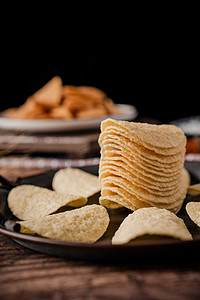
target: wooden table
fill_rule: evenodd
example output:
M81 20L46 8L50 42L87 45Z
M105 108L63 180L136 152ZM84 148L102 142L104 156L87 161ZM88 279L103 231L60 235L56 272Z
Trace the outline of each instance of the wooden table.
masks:
M101 263L70 260L65 259L35 252L25 248L16 243L10 238L0 235L0 299L30 299L28 300L37 299L97 299L153 299L186 300L200 299L200 259L194 261L192 257L185 257L185 261L179 262L169 262L165 263L165 258L162 263L151 262L140 264L136 263L117 264ZM26 176L33 173L36 174L39 170L17 170L5 168L0 171L3 176L14 179L18 174Z

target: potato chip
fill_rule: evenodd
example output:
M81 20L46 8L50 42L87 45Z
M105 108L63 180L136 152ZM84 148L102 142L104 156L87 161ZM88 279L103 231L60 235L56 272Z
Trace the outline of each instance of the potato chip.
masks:
M9 192L8 199L8 205L13 214L20 219L25 220L38 218L55 212L62 207L67 206L79 207L83 205L87 202L87 198L82 196L78 195L67 194L63 195L51 190L32 185L21 185L14 188Z
M93 195L101 190L101 186L99 180L100 179L96 176L76 168L64 168L56 172L53 178L52 185L53 189L58 192L64 194L68 194L70 193L74 195L82 195L82 196L87 198Z
M186 138L181 130L175 126L167 125L155 125L122 121L118 121L110 119L107 119L101 122L101 133L99 139L99 144L101 148L101 155L99 167L99 177L102 187L101 191L100 204L112 206L122 205L133 210L143 207L154 206L161 208L165 208L177 213L183 203L190 180L188 172L183 168Z
M118 106L101 90L95 87L87 86L82 86L62 85L62 80L59 76L55 76L31 96L28 97L24 104L16 108L9 108L2 113L6 117L21 119L65 119L67 120L73 118L94 118L116 113L119 111Z
M105 93L101 90L95 87L89 86L79 86L79 90L82 94L87 95L88 98L89 96L91 100L92 98L94 102L100 103L104 100L103 99L107 97Z
M186 206L186 210L189 216L195 224L196 223L200 228L200 202L188 202Z
M55 76L49 81L41 88L37 91L31 96L36 102L37 103L44 106L48 108L54 107L58 105L60 103L62 95L62 81L60 77L59 76Z
M129 153L130 156L134 156L135 157L139 160L145 164L145 163L153 167L162 167L165 169L167 168L170 169L176 166L178 162L179 164L183 156L183 152L185 152L185 148L179 153L175 155L165 156L158 154L151 150L149 150L140 145L130 141L130 140L122 136L119 136L116 132L115 136L114 133L111 135L106 132L104 132L100 134L99 139L99 143L101 147L102 152L106 152L108 150L116 150L125 151L125 153Z
M140 189L136 186L132 186L130 182L121 180L120 176L115 178L116 177L111 176L102 181L101 196L99 200L102 205L106 205L109 201L116 202L116 204L122 205L130 209L134 210L142 207L155 206L168 209L173 212L177 213L180 209L183 203L184 199L186 195L186 191L188 184L188 172L183 168L182 179L181 184L178 190L171 195L167 196L161 195L159 196L152 192L152 190L150 194L147 190L146 192L142 189ZM111 208L115 208L110 206L109 206Z
M19 119L37 119L46 117L47 115L44 109L40 104L36 103L34 99L31 97L29 97L24 104L17 108L11 108L7 110L4 112L4 116Z
M138 208L150 207L155 206L159 208L164 208L176 213L179 211L182 205L183 201L185 197L185 193L182 193L182 195L179 195L179 198L176 198L174 202L170 203L168 203L164 202L164 203L149 201L149 199L142 198L135 194L131 194L126 190L121 188L114 184L107 186L104 183L104 188L103 186L102 191L101 196L99 200L101 204L106 206L106 203L110 203L107 201L112 201L112 205L112 207L108 206L111 208L115 208L113 205L114 203L120 205L122 205L127 208L133 210L140 209Z
M123 244L127 243L136 238L140 236L148 235L152 235L167 236L182 240L192 240L192 237L185 224L183 220L175 215L175 214L165 209L161 209L154 207L148 208L141 208L130 214L125 218L118 229L115 233L112 239L112 244L114 245L119 244Z
M108 131L108 127L110 128L114 127L119 131L123 132L123 135L127 136L140 144L144 145L147 148L159 153L163 154L167 153L170 154L174 154L178 152L179 148L186 145L186 138L182 130L178 127L174 125L157 125L144 123L140 123L124 121L118 121L111 119L105 119L101 124L101 132Z
M200 183L192 185L190 185L187 190L188 193L193 195L197 195L200 194Z
M62 105L52 108L51 112L49 113L49 117L55 119L69 119L73 118L73 115L68 109L65 105Z
M115 162L120 160L126 164L128 168L131 168L138 176L143 177L148 181L148 178L159 182L173 182L177 180L177 174L173 175L170 176L165 173L162 174L162 176L157 172L153 172L153 173L148 170L140 165L130 158L124 157L121 153L117 151L113 153L114 152L107 151L103 156L101 159L100 163L106 161ZM117 165L118 162L116 162Z
M138 184L148 188L154 189L162 192L164 187L165 191L170 191L177 187L177 183L179 183L179 180L173 180L169 182L159 182L156 180L151 179L148 177L143 176L143 177L135 170L129 166L129 170L125 169L125 165L124 162L118 161L110 162L109 160L105 161L101 161L99 176L100 180L108 176L114 175L123 177L127 179L128 180L138 183Z
M21 232L29 231L34 232L43 237L59 240L71 242L92 243L96 242L100 238L101 238L106 231L110 221L107 211L102 205L89 205L73 210L42 217L39 219L17 222L21 225Z
M102 132L101 133L99 137L99 144L104 150L105 151L108 144L112 144L116 143L126 149L128 149L132 152L133 151L137 154L139 154L143 159L143 157L147 159L151 158L152 162L157 164L157 161L164 164L167 163L171 163L179 161L183 154L183 151L185 154L185 144L182 145L182 147L178 147L177 152L172 154L168 153L166 154L160 153L158 153L151 149L148 149L144 144L140 144L134 140L126 136L128 135L124 132L120 133L118 129L116 132L113 128L111 130Z
M102 105L101 107L97 107L86 110L79 111L76 115L78 118L94 118L104 116L106 114L106 110Z

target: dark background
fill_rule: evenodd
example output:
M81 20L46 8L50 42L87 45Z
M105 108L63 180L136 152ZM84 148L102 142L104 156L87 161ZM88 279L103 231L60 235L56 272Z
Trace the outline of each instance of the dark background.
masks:
M2 87L3 97L1 98L0 109L1 111L9 107L17 106L25 102L28 96L32 94L36 91L55 75L61 76L63 84L76 85L86 85L95 86L105 91L109 97L117 103L131 104L135 106L139 113L139 118L155 118L163 122L168 122L180 118L199 114L199 80L196 72L198 68L194 49L175 49L170 46L170 48L164 47L134 52L129 53L125 51L120 51L102 55L94 55L72 54L66 53L59 56L53 57L42 56L36 57L33 54L24 56L12 55L7 55L4 65Z

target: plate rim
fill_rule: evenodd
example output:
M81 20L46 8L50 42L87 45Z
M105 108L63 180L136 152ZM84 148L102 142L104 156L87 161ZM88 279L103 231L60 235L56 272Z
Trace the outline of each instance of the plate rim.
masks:
M163 240L156 242L149 243L147 242L132 244L125 244L117 245L109 244L105 242L87 243L70 242L52 239L44 238L45 237L34 236L18 232L15 232L7 229L0 225L0 233L1 233L15 240L19 240L36 244L52 246L57 246L70 248L93 249L104 249L108 250L115 249L138 249L161 247L181 245L190 245L199 244L200 246L200 239L196 239L184 241L176 239L172 240Z

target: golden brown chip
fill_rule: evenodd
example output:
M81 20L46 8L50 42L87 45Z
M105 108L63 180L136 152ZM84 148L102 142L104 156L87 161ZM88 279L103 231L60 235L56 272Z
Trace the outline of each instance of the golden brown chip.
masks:
M49 114L50 118L57 119L69 119L73 118L73 115L65 105L63 105L53 108L52 109L50 113Z
M104 116L113 113L117 112L117 107L113 101L107 97L105 93L101 90L95 87L87 86L82 86L62 85L62 81L59 76L55 76L41 88L26 100L24 104L17 108L12 108L8 109L3 112L4 116L12 118L25 119L60 119L83 118L94 118Z
M194 195L200 194L200 183L197 184L191 185L190 185L187 190L188 193Z
M108 114L115 114L119 112L118 108L117 107L113 101L112 99L108 98L104 98L103 104Z
M79 90L82 94L87 96L90 100L97 104L101 104L102 103L104 98L106 98L106 94L101 90L95 87L87 86L79 86Z
M106 111L104 107L103 106L101 107L97 107L86 110L81 111L77 112L76 116L79 118L93 118L100 117L106 115Z
M40 89L33 94L32 96L37 103L45 107L49 108L57 106L60 102L62 97L62 81L60 77L59 76L55 76Z
M20 119L33 119L46 118L46 113L44 109L40 104L36 103L34 99L31 97L29 97L24 104L17 108L12 109L12 108L4 112L4 115L7 117L15 118Z

